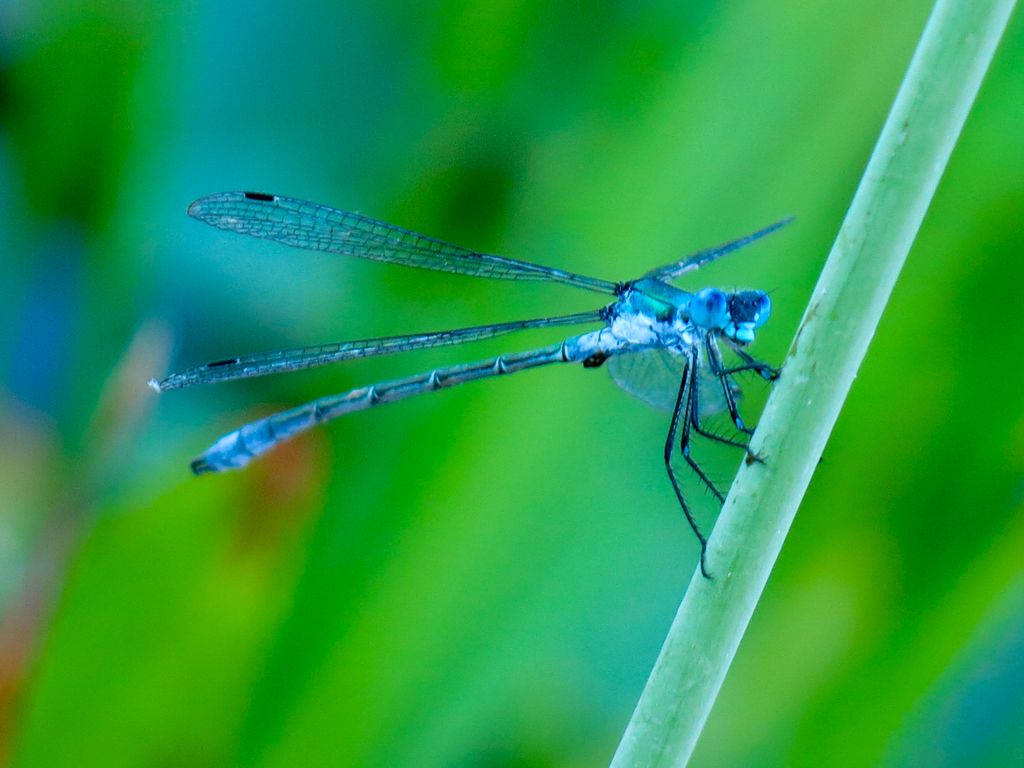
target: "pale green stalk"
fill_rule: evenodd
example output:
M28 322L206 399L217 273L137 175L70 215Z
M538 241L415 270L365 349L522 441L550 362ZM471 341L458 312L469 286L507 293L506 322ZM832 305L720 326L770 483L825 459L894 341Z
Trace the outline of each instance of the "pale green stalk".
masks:
M937 0L929 20L785 362L784 373L773 389L751 448L768 461L742 466L711 536L707 562L714 579L693 578L611 765L618 768L684 765L690 757L861 362L1013 8L1015 0Z

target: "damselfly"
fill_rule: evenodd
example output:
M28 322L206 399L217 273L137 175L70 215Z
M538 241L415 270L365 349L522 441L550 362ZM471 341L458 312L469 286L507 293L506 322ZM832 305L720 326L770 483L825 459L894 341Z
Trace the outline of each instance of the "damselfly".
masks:
M724 497L690 453L692 434L748 451L747 443L709 431L704 420L711 399L721 402L741 436L753 434L738 412L735 374L750 371L772 381L779 372L744 351L771 313L768 294L758 290L728 291L708 287L693 293L676 288L669 282L782 227L789 219L651 271L639 279L614 282L463 248L361 215L282 196L245 192L226 192L203 197L190 205L188 214L218 228L302 248L479 277L557 282L614 297L610 304L588 312L443 331L352 341L230 358L201 365L150 383L158 391L308 368L334 362L409 350L452 345L529 329L595 323L599 328L535 350L505 354L479 362L447 367L326 397L252 422L220 438L191 465L196 474L238 468L279 443L338 416L469 381L508 374L553 363L581 363L587 369L606 365L617 384L643 401L672 412L663 458L677 500L701 546L700 570L706 576L705 556L707 541L689 507L672 463L676 449L699 479L721 503ZM735 364L726 365L720 344L737 356Z

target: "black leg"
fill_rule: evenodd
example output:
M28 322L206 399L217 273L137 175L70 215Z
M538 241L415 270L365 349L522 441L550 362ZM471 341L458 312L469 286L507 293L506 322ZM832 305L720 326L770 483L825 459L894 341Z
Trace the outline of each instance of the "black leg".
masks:
M740 448L750 453L748 443L731 439L722 435L717 434L706 429L700 424L700 412L696 400L699 393L699 387L696 387L698 392L694 394L694 404L690 411L691 424L694 431L698 434L710 440L734 447Z
M773 381L777 379L781 373L780 369L772 367L771 365L758 361L746 352L742 347L726 339L726 342L732 351L744 361L744 365L737 368L731 369L727 372L755 371L763 378L769 381Z
M699 363L696 350L688 356L688 370L695 372L691 377L686 408L687 416L683 425L680 441L680 449L683 456L693 471L720 502L724 503L724 496L715 486L702 469L690 454L690 429L698 422L699 406L699 387L696 372ZM724 438L719 438L708 432L709 437L731 443Z
M754 430L746 426L739 413L731 383L729 379L729 371L723 367L720 352L713 337L709 334L705 338L705 346L709 363L713 373L719 378L729 413L734 424L739 431L749 435L753 434Z
M721 374L730 375L752 371L757 373L768 381L773 381L778 376L778 372L765 364L759 363L741 365L729 368L723 368L720 372Z
M664 450L664 458L666 469L678 501L691 528L700 543L700 559L699 563L701 574L706 578L711 578L706 568L705 556L707 548L707 540L700 530L686 502L671 462L681 418L683 422L684 432L688 432L689 387L695 378L696 372L695 367L689 363L683 373Z

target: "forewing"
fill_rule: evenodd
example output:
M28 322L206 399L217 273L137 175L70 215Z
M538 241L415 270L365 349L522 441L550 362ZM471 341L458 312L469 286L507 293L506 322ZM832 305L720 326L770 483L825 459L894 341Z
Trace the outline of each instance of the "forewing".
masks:
M794 217L788 217L765 227L755 232L720 245L694 253L677 262L652 270L648 273L647 277L663 281L672 280L697 269L727 254L737 250L776 231L792 221Z
M440 271L492 278L555 281L605 293L615 293L617 287L615 283L509 258L477 252L365 216L306 201L275 195L247 192L225 192L200 198L189 206L188 215L218 228L274 241L293 247L334 253Z

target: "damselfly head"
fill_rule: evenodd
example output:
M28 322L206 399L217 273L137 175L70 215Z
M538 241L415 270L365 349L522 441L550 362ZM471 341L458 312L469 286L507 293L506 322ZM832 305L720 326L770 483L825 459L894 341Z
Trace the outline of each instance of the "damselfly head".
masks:
M754 330L764 325L770 316L771 310L771 302L769 297L765 292L756 290L735 292L729 296L729 311L730 321L723 329L726 335L744 344L752 342L754 338Z
M730 338L743 344L751 343L754 338L754 330L760 327L767 321L771 311L771 301L765 292L753 290L729 293L713 288L705 288L695 294L689 302L687 310L691 323L703 329L720 331Z

